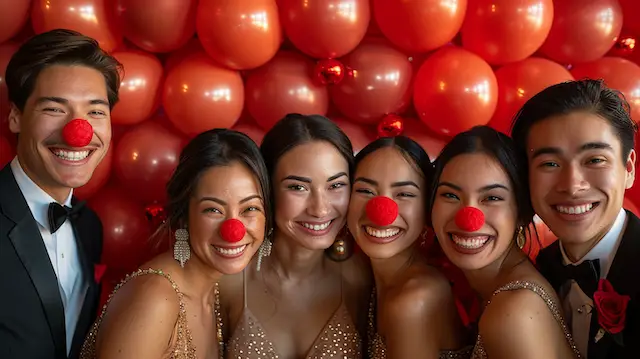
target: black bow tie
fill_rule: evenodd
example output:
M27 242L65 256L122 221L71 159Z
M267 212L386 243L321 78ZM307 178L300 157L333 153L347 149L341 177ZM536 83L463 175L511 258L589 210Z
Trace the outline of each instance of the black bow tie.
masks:
M593 260L586 260L578 265L573 265L571 264L563 266L563 268L559 274L562 283L572 279L575 280L585 294L591 298L592 298L594 293L597 289L600 276L600 264L598 259Z
M48 211L48 219L50 230L52 234L56 232L64 223L67 219L72 218L76 218L79 214L85 203L84 201L77 204L72 208L65 206L59 204L54 202L49 204Z

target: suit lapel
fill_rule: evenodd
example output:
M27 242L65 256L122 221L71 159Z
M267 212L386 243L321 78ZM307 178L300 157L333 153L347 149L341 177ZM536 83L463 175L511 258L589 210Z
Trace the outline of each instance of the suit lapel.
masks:
M39 231L38 225L33 217L8 164L0 173L1 192L2 202L2 210L16 225L9 231L9 238L24 267L28 273L41 301L53 339L56 350L56 357L66 357L65 321L63 304L60 296L57 279Z
M640 284L638 280L640 276L640 266L637 264L640 257L640 219L627 210L627 221L626 228L615 256L607 278L611 283L616 292L621 294L630 295L634 304L638 302L637 293L639 292ZM607 357L611 352L611 346L616 345L614 340L608 334L596 343L592 341L600 327L597 320L597 315L593 315L590 328L590 337L588 357L598 359ZM623 341L626 343L633 339L625 335Z

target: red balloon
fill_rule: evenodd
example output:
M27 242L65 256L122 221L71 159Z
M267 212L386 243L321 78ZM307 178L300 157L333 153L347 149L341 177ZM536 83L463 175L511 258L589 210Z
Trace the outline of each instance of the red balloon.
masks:
M256 125L248 123L244 123L240 124L236 124L232 129L243 133L250 137L257 145L260 145L265 135L265 131L261 128Z
M0 135L9 138L16 136L9 131L8 122L8 118L11 106L9 102L5 76L6 68L13 54L18 50L19 46L17 43L9 42L0 45Z
M529 227L529 231L525 232L525 242L522 249L534 263L540 251L548 246L558 239L557 238L544 222L536 215L533 222Z
M28 18L31 2L28 0L0 0L0 8L2 11L0 14L0 44L12 38L17 35L26 23Z
M341 57L352 51L362 40L366 34L370 19L370 7L369 0L324 0L320 1L296 0L279 0L278 5L280 12L280 16L285 33L294 46L307 55L316 58L330 58Z
M282 33L278 16L278 7L275 0L200 0L198 7L196 23L198 37L207 53L217 62L232 69L242 70L256 68L268 62L277 52L282 40Z
M316 80L319 84L326 85L334 85L342 81L345 75L345 69L344 64L337 60L333 59L322 59L317 62L314 68L313 73Z
M341 59L348 71L341 82L330 88L331 98L337 109L346 117L354 121L365 124L375 125L388 113L402 113L410 103L411 95L411 81L413 72L411 63L406 55L395 49L383 41L365 41L352 52Z
M570 64L593 61L605 55L613 45L622 28L622 11L618 0L563 0L554 2L554 17L551 29L545 42L540 49L542 53L551 59L562 64Z
M263 129L268 130L278 121L289 113L312 114L326 115L329 101L326 87L315 82L311 76L313 72L314 65L312 61L298 53L290 51L280 51L270 62L250 73L246 80L246 105L249 113Z
M195 28L197 4L197 0L119 0L119 8L121 13L124 36L134 44L145 51L161 53L175 50L185 45L189 39L195 35Z
M537 93L550 86L561 82L573 80L573 76L565 67L546 59L532 57L516 63L506 65L498 69L495 73L498 84L498 101L495 113L489 124L493 128L506 134L510 134L511 123L516 114L524 104L527 101Z
M553 17L553 0L476 0L469 2L465 19L461 32L463 46L477 54L491 64L504 64L523 60L533 54L544 42L551 28Z
M393 0L373 0L373 10L376 22L382 33L395 45L410 53L421 53L436 49L450 42L456 35L462 26L467 6L467 0L451 0L447 1L437 0L407 0L403 1Z
M173 69L174 67L185 59L193 55L204 53L204 50L199 40L194 38L189 40L186 45L177 50L173 52L168 56L164 62L164 68L167 73Z
M143 206L131 198L126 192L116 187L110 186L103 189L88 201L88 205L96 212L102 222L103 230L103 239L102 262L111 270L133 271L137 268L148 244L150 229L146 218Z
M400 116L396 114L389 114L384 116L377 126L377 133L378 137L394 137L402 135L404 130L404 119Z
M623 207L631 212L638 217L640 217L640 211L638 207L628 198L624 197Z
M343 119L339 118L335 118L331 120L341 128L344 133L348 136L351 142L354 151L354 155L358 153L363 148L371 142L376 139L375 131L371 127L367 127L363 125Z
M419 69L414 82L414 106L421 120L437 133L448 136L452 136L478 125L486 125L493 115L497 104L497 81L493 71L487 63L475 54L460 48L451 46L440 49L426 60Z
M163 70L162 64L154 55L138 51L125 51L112 54L123 64L124 70L124 76L121 80L121 84L119 92L119 101L114 108L112 112L112 122L116 124L131 125L139 123L150 117L157 109L160 103L160 98Z
M98 41L103 50L110 52L117 48L122 41L122 35L119 29L119 20L116 9L117 3L112 0L34 0L31 15L33 28L36 34L62 28L77 31Z
M637 0L619 0L620 4L622 8L623 15L624 27L630 30L636 34L640 35L640 2Z
M0 169L12 161L15 156L15 149L9 141L5 136L0 135Z
M640 66L628 60L614 57L604 57L593 62L581 64L574 66L571 71L572 75L577 79L588 77L596 79L603 79L607 86L622 92L631 107L631 118L637 122L640 122Z
M105 156L95 169L88 183L80 187L74 189L73 193L75 197L86 200L94 196L102 188L106 185L110 178L113 160L114 145L112 141Z
M418 119L408 118L404 122L404 136L408 137L417 142L427 153L431 161L434 161L441 152L446 144L445 140L431 133L426 125Z
M230 128L236 123L242 112L244 101L244 86L239 72L222 67L214 62L204 54L194 54L176 65L168 74L164 84L163 105L167 115L176 128L188 135L194 135L213 128Z
M130 193L143 202L148 203L156 201L162 202L166 199L165 187L178 163L184 140L162 126L152 121L147 121L133 128L122 137L116 147L114 162L116 175L121 185L130 191Z

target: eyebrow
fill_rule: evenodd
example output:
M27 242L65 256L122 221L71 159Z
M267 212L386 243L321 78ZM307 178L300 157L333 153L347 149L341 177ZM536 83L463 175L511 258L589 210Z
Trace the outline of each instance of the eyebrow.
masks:
M284 178L283 178L281 182L283 182L287 180L293 180L306 183L312 183L312 179L311 178L293 175L291 175ZM340 172L331 176L327 179L327 182L330 182L336 179L348 175L344 172Z
M502 184L496 183L492 184L481 187L478 191L479 192L486 192L495 189L503 189L508 191L509 189L508 187ZM440 182L437 187L449 187L455 190L459 191L463 191L461 187L449 182Z
M399 181L391 184L391 187L395 187L412 186L418 189L420 189L420 187L415 182L411 181ZM354 184L356 182L363 182L369 184L373 186L377 186L380 184L376 181L365 177L359 177L354 180Z
M65 105L66 105L70 104L68 100L64 98L52 96L47 96L43 97L40 97L36 100L36 104L39 104L47 102L53 102ZM103 99L93 99L89 101L89 104L94 105L100 105L109 106L109 102Z
M215 202L223 206L227 206L227 202L224 201L220 199L219 198L206 196L207 197L204 197L200 198L199 202L201 202L210 201ZM257 194L253 194L240 200L239 202L240 204L245 203L253 199L258 199L262 201L263 200L261 196Z
M612 146L606 143L602 142L589 142L580 146L578 152L582 152L584 151L596 149L613 150ZM562 154L562 149L555 147L544 147L533 151L532 160L539 156L547 154L557 155Z

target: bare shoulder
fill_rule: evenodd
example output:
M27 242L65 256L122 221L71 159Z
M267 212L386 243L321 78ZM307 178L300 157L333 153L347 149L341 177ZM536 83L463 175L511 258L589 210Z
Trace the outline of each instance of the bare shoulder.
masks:
M450 284L444 275L441 274L437 269L424 265L414 267L409 271L403 283L399 284L398 290L394 291L393 295L387 299L387 314L410 319L422 318L426 316L430 316L432 312L447 305L454 300Z

